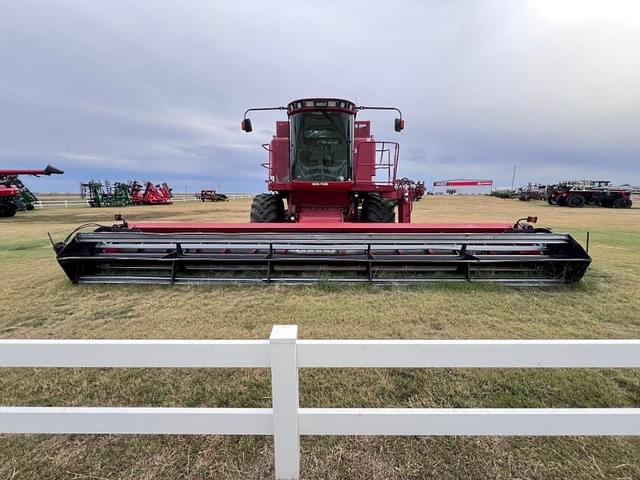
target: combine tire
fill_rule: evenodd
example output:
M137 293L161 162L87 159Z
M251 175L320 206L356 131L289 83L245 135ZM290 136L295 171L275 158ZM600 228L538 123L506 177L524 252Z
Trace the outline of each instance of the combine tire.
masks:
M558 205L558 202L556 197L554 196L552 196L547 199L549 205Z
M4 204L0 204L0 217L11 217L15 216L17 209L17 205L13 203L8 203Z
M613 206L615 208L630 208L632 204L632 201L627 199L622 198L618 198L614 201Z
M258 194L254 199L251 207L250 218L250 223L268 223L285 222L285 215L284 202L279 196L270 194Z
M392 200L384 200L377 194L369 194L364 200L361 215L362 221L370 223L395 223L395 206Z
M580 195L571 195L567 200L566 204L570 207L576 208L580 208L584 206L586 203L586 199L584 196Z

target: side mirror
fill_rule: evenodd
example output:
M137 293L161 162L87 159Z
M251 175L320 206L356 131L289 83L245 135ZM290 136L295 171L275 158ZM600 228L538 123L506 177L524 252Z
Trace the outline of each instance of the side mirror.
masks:
M251 120L248 118L246 118L242 120L241 125L241 129L247 133L252 132L252 127Z
M404 120L401 118L397 118L395 119L394 128L396 132L398 132L402 131L404 128Z

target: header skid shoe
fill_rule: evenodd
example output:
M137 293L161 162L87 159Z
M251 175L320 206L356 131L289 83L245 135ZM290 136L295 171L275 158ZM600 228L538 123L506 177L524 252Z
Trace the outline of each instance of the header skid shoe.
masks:
M351 283L367 282L379 285L436 282L488 282L509 285L552 285L573 283L581 279L592 260L586 252L569 234L556 234L543 230L519 230L507 225L492 225L344 224L328 229L321 224L273 224L179 225L145 224L99 229L92 232L79 232L72 236L57 253L57 260L73 283L174 284L259 283L309 284L323 281Z

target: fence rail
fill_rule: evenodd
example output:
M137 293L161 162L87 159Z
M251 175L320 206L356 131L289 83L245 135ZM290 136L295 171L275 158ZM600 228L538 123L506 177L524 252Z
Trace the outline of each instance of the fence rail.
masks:
M62 207L66 208L73 207L80 207L84 206L89 207L89 199L81 199L63 200L57 199L55 200L39 200L33 203L34 207L40 209L51 207ZM199 199L194 195L175 194L173 197L173 202L186 202L199 201ZM226 194L229 199L244 199L253 197L257 194L247 193L232 193L230 194Z
M374 367L441 368L640 368L640 340L297 340L297 327L275 325L269 340L0 340L0 367L161 368L271 368L272 408L133 408L73 407L0 407L0 433L97 434L188 434L273 435L277 479L299 479L300 435L521 435L544 436L575 435L640 435L640 408L549 408L527 409L463 408L299 408L298 368Z

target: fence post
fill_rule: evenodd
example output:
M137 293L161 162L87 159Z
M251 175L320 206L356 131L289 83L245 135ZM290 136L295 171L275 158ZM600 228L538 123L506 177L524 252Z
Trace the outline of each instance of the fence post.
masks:
M297 360L296 355L297 325L274 325L270 337L271 374L272 390L275 476L277 480L299 480L300 446L298 424L298 411L299 405Z

